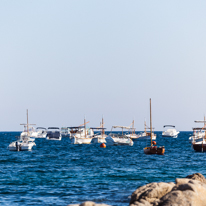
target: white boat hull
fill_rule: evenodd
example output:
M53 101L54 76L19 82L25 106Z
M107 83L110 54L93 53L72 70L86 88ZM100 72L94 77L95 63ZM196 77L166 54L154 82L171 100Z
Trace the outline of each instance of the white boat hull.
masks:
M133 142L130 138L113 137L109 136L106 138L106 141L107 145L112 146L119 146L124 145L133 146L134 143Z
M71 140L71 144L90 144L92 140L92 138L87 138L75 137L71 137L70 140Z

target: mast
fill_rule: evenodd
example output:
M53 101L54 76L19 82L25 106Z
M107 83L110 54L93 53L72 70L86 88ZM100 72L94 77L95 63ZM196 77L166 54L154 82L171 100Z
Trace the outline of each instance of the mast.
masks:
M151 147L152 145L152 117L151 104L151 97L150 99L150 133L151 143Z
M28 108L27 110L27 134L29 137L29 129L28 116Z
M84 121L85 131L85 139L86 137L86 119L84 117Z

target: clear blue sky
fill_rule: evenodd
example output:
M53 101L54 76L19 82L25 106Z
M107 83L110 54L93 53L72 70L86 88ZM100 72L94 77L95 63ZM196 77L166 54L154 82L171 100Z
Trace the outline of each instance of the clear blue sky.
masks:
M195 125L194 120L202 120L206 111L206 97L205 93L206 81L206 1L176 0L171 1L109 0L100 1L84 0L73 1L67 0L34 0L4 1L0 1L0 94L1 98L0 117L0 131L22 130L20 123L26 122L26 109L29 109L29 121L39 126L76 126L82 124L85 114L90 126L98 126L103 114L106 128L110 130L112 125L129 125L135 118L135 127L139 130L143 130L144 118L149 124L149 98L152 98L153 127L157 130L162 130L163 124L174 124L180 130L191 130Z

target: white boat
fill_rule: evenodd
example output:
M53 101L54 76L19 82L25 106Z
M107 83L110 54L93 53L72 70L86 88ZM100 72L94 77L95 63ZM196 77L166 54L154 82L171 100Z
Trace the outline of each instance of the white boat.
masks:
M112 126L111 132L106 138L106 144L110 146L119 146L124 145L133 146L134 143L133 142L131 138L126 136L126 135L123 134L123 129L130 129L130 127L124 126ZM118 134L112 133L113 128L121 128L122 130L122 134Z
M205 131L202 130L202 128L193 128L193 135L189 137L189 141L190 143L194 142L198 142L203 141L203 140L205 137Z
M168 128L168 129L162 132L162 137L170 137L177 138L177 137L179 133L180 132L176 130L174 125L164 125L163 128Z
M105 129L107 129L103 127L104 125L104 121L102 117L102 122L100 123L100 127L92 128L90 128L94 131L95 130L101 130L101 134L94 134L93 138L92 139L91 143L97 144L106 143L106 137L109 136L105 134Z
M31 150L33 146L37 146L36 145L34 141L35 140L34 138L30 138L29 125L35 125L33 124L29 124L28 121L28 109L27 112L27 124L20 124L26 126L27 130L24 130L21 134L17 141L15 141L11 143L10 143L8 147L10 151L27 151Z
M31 134L31 137L36 138L46 138L47 134L47 132L46 128L42 127L38 127L37 127L35 132L34 130Z
M70 136L71 144L90 144L94 135L94 133L92 129L90 128L86 128L86 124L88 123L84 118L84 123L83 125L85 126L80 126L82 125L75 127L68 127L70 130Z
M62 137L70 137L70 129L67 127L61 127L61 133Z
M150 140L152 137L152 140L156 140L156 133L155 135L152 131L152 136L151 134L150 136L151 132L147 132L146 130L147 128L146 122L145 120L144 125L145 127L144 132L140 133L138 136L138 140Z
M190 143L194 142L198 142L203 141L203 140L205 137L206 123L205 116L203 121L193 121L196 123L204 123L204 126L202 127L197 127L193 128L193 135L189 137L189 141Z
M138 140L139 136L135 133L134 122L134 121L133 119L132 126L129 130L129 134L126 134L126 136L130 138L134 141Z
M36 139L33 139L29 137L28 138L20 139L9 144L9 150L12 151L27 151L32 150L32 147L35 146L36 146L36 145L34 141Z
M48 127L47 132L47 134L46 139L49 140L59 140L60 141L62 137L60 131L59 127Z

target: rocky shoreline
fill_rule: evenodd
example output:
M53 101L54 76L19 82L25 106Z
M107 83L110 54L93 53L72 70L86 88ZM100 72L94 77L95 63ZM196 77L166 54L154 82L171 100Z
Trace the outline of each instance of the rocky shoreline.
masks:
M192 175L189 175L185 178L176 178L175 182L168 182L170 183L162 182L156 183L156 182L145 185L140 187L132 193L130 202L129 206L206 206L206 180L204 176L200 173L196 173ZM80 204L67 205L70 206L110 206L105 204L97 204L93 202L88 201Z

